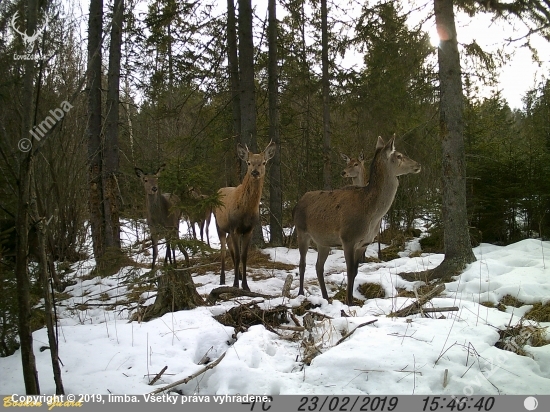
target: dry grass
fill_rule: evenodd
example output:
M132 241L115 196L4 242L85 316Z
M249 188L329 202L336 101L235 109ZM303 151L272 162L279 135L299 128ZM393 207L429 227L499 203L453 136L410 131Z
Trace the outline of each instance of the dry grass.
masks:
M543 305L543 304L539 302L534 304L532 309L523 316L527 319L532 320L539 322L550 322L550 301Z
M385 296L385 292L381 285L376 283L364 283L358 286L358 288L359 292L367 299L384 298Z
M515 297L511 295L507 294L501 299L499 303L506 306L512 306L516 308L518 308L526 304Z
M398 293L397 297L402 297L415 298L416 296L413 290L407 290L403 288L397 288ZM427 293L433 289L432 285L425 284L418 287L417 286L417 290L418 296L421 296Z
M547 328L524 323L524 318L522 318L519 323L513 326L509 326L499 331L500 338L495 345L498 348L505 350L510 351L522 356L530 356L530 354L524 349L526 345L537 347L550 344L550 342L546 338L546 330Z

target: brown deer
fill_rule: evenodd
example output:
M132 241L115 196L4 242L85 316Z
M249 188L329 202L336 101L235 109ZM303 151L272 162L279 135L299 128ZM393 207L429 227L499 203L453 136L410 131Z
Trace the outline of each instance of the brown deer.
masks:
M195 228L195 223L199 225L201 241L205 242L203 235L206 234L207 243L210 247L209 236L209 228L213 211L211 206L201 207L197 205L199 209L190 214L189 219L190 226L191 226L194 238L197 239ZM199 201L203 200L209 197L201 193L199 189L192 187L188 187L188 193L191 198Z
M161 194L158 184L158 179L166 164L162 164L154 174L147 174L137 167L135 169L136 174L142 182L145 190L146 196L147 223L150 231L153 249L152 271L154 269L156 260L158 253L158 240L162 238L166 239L166 249L165 264L168 260L176 266L175 250L174 245L179 239L179 223L182 213L179 207L180 200L177 195L168 193ZM189 259L187 252L181 246L180 249L184 255L187 263Z
M304 294L304 275L307 251L311 240L316 243L318 252L316 271L323 298L328 299L323 273L325 263L331 247L339 246L343 247L347 270L347 304L351 305L353 301L354 281L357 274L359 261L369 243L373 241L378 232L381 220L392 204L398 187L398 176L411 173L420 173L421 165L395 150L394 137L386 144L380 136L377 142L375 154L370 167L369 184L362 187L352 186L330 191L314 191L305 193L294 208L293 217L296 229L300 256L299 269L300 281L299 294Z
M225 266L226 246L228 242L231 257L234 264L235 274L233 286L238 288L240 275L239 266L242 261L242 289L250 290L247 283L246 274L246 268L247 256L253 229L259 221L259 207L265 175L266 164L275 154L276 144L271 141L264 151L258 154L251 153L247 147L238 143L237 150L239 158L246 162L248 166L247 172L241 184L237 187L226 187L219 189L220 200L223 204L214 209L217 231L220 239L221 249L221 265L220 284L225 284Z
M341 176L345 178L352 178L352 185L357 186L364 186L367 184L365 176L366 171L364 165L364 161L365 161L363 152L362 150L358 158L351 158L344 154L345 153L340 153L341 157L346 163L346 168L342 171Z

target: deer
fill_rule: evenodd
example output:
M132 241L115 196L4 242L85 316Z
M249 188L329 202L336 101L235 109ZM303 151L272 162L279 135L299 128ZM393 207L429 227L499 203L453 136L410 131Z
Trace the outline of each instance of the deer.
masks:
M241 184L236 187L225 187L218 190L222 204L214 208L214 214L216 221L216 226L221 246L221 263L220 284L225 285L225 266L226 247L227 243L234 266L235 276L233 284L235 288L239 288L239 279L242 279L242 289L250 291L247 283L246 272L247 257L253 230L259 221L259 206L265 177L266 163L275 155L276 145L272 140L262 153L256 154L249 151L247 146L237 145L237 156L247 164L247 171ZM242 262L242 277L239 269Z
M161 193L158 183L158 178L165 167L165 163L159 167L155 173L147 174L142 169L135 167L136 174L140 179L143 185L146 196L146 201L147 223L150 231L153 249L153 257L151 270L154 270L158 252L158 241L163 238L166 239L166 248L165 265L167 261L176 266L175 250L174 245L179 239L179 224L182 214L179 206L180 200L177 195L169 193ZM184 248L180 247L181 251L184 255L187 263L189 263L189 257Z
M195 230L195 222L199 225L201 241L205 242L204 241L204 232L206 235L207 243L210 247L209 236L209 227L213 210L211 206L202 207L198 205L199 208L196 212L190 213L189 220L193 233L194 238L197 238ZM188 193L191 198L199 201L203 200L209 197L201 193L199 189L192 187L188 187Z
M365 161L363 152L362 150L358 158L351 158L344 153L340 153L341 157L346 163L346 168L342 171L341 176L345 178L352 178L352 185L357 186L364 186L369 182L366 182L365 175L366 171L364 165L364 161Z
M382 137L378 137L375 154L370 166L369 183L365 186L350 186L330 191L307 191L298 202L293 211L293 219L297 234L297 240L300 254L299 269L300 283L298 295L304 295L304 275L306 263L306 255L312 239L317 246L316 272L323 299L329 300L324 280L324 266L331 247L342 246L346 263L347 277L347 304L351 306L353 301L354 281L358 271L358 266L368 244L372 243L379 230L381 220L392 204L399 185L398 176L421 172L420 164L395 150L395 135L386 144Z

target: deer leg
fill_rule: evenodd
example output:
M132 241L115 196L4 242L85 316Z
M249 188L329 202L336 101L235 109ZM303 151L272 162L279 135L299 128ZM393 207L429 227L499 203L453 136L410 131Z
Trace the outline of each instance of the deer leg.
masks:
M316 271L319 284L322 293L322 297L328 300L328 295L324 279L324 265L328 257L330 251L330 247L325 246L317 245L318 253L316 265Z
M306 257L309 247L310 241L310 237L305 234L301 234L298 230L297 236L297 240L300 254L299 269L299 273L300 283L298 295L304 295L304 280L306 261Z
M364 247L356 250L353 245L344 245L344 254L346 262L347 272L347 279L348 283L347 288L347 302L348 306L352 306L353 302L354 281L358 271L359 257L360 251L364 252Z
M156 260L158 253L158 240L156 236L156 235L151 234L151 238L153 251L152 270L154 269Z
M211 244L210 246L209 236L209 232L210 218L207 218L205 222L205 234L206 232L207 243L210 248Z
M239 280L241 279L240 270L241 249L241 245L240 240L241 236L234 233L229 235L229 243L230 241L229 248L230 252L234 265L234 278L233 287L239 288Z
M242 236L241 245L242 267L243 268L242 273L242 286L243 290L250 290L250 289L247 283L246 274L247 255L252 235L252 230Z
M226 247L227 241L226 234L224 233L218 228L217 230L220 241L221 251L221 266L220 281L220 285L225 285L225 267Z
M172 263L172 259L170 253L170 243L168 238L167 237L165 241L166 247L166 252L164 262L165 266L167 262L168 260L171 265Z

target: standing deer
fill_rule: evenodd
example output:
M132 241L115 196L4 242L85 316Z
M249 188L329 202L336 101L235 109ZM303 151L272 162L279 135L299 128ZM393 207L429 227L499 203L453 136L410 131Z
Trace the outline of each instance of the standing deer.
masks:
M242 183L237 187L224 187L218 191L222 204L214 209L217 230L221 245L221 265L220 284L225 284L225 267L226 243L229 243L229 248L235 270L234 287L238 288L240 275L239 266L242 261L242 289L250 290L247 283L246 274L246 268L247 256L253 229L259 221L259 207L264 181L266 164L275 154L276 144L271 141L264 151L258 154L251 153L245 145L237 144L237 151L239 158L247 163L248 168Z
M209 237L209 227L213 210L209 204L205 207L199 206L198 210L191 212L189 218L189 222L191 226L194 238L197 238L195 230L195 223L199 224L201 241L205 242L203 235L205 231L208 246L210 246ZM189 196L193 199L200 201L204 201L208 196L200 193L200 190L193 187L189 187L188 192Z
M311 239L316 243L318 252L316 271L323 298L328 299L323 272L325 263L331 247L339 246L343 247L347 271L347 304L351 305L353 301L354 281L358 271L358 264L367 247L374 239L380 226L380 221L389 209L393 201L399 184L397 176L412 173L420 173L421 165L395 150L394 137L386 144L380 136L377 142L375 154L370 167L370 176L368 185L363 187L349 186L345 188L329 191L314 191L305 193L294 208L293 217L296 229L300 256L299 269L300 281L299 294L304 294L304 276L307 253Z
M344 154L345 153L340 153L341 157L346 163L346 168L342 171L341 176L345 178L352 178L352 185L357 186L364 186L367 184L365 176L364 157L363 151L362 150L358 158L351 158Z
M182 213L178 206L180 200L177 195L168 193L161 194L158 184L158 180L160 173L164 170L165 164L162 164L154 174L147 174L137 167L135 169L136 174L142 182L145 190L146 196L147 222L150 231L153 248L153 253L152 270L154 269L156 260L158 253L158 240L162 238L166 239L166 250L165 263L168 260L176 266L175 250L174 245L179 239L179 223ZM185 256L186 262L190 262L187 252L181 246L180 249ZM171 250L172 256L170 254Z

